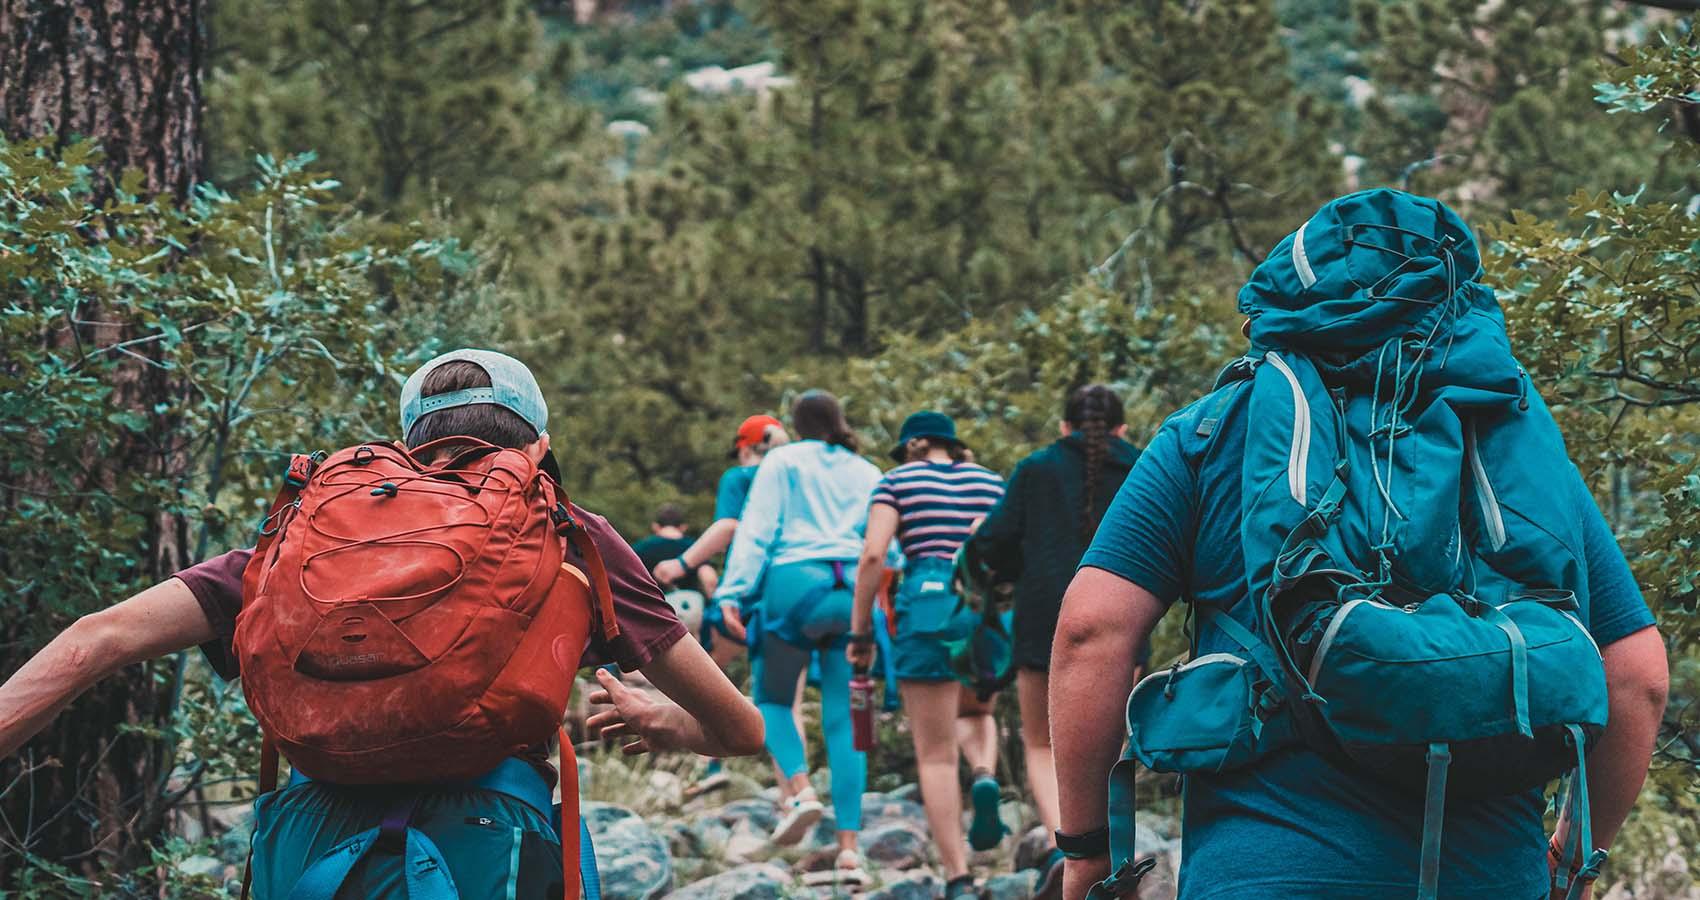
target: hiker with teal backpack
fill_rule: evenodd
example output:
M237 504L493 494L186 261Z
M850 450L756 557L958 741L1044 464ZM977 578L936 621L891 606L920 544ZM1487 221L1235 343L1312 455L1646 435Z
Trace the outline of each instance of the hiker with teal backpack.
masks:
M1182 775L1181 900L1258 897L1585 898L1644 779L1669 683L1662 642L1613 536L1573 465L1536 386L1513 356L1470 229L1443 203L1387 189L1334 199L1275 247L1239 295L1252 349L1224 372L1215 391L1165 420L1122 487L1065 598L1055 646L1051 698L1069 899L1131 895L1151 862L1134 843L1134 768ZM1190 655L1131 684L1135 649L1174 600L1188 604ZM1555 835L1543 832L1544 787L1562 778Z
M1070 391L1064 405L1059 439L1026 457L1013 469L1005 496L964 546L971 566L986 569L989 582L1012 586L1014 655L1026 773L1038 815L1048 835L1061 827L1055 766L1050 739L1048 698L1052 643L1063 595L1103 515L1140 453L1125 437L1127 429L1122 401L1108 385L1088 384ZM1062 894L1063 855L1053 847L1040 862L1035 898L1054 900ZM1141 647L1140 663L1147 662L1148 647Z
M967 840L975 850L993 849L1007 832L999 817L1000 788L996 779L997 729L993 716L993 695L981 696L960 683L952 661L952 647L973 639L977 618L953 585L955 557L976 523L988 513L1004 493L1002 477L966 459L966 447L957 436L953 420L939 412L921 411L908 416L890 456L900 464L885 474L873 490L865 538L857 570L852 635L846 658L864 672L874 663L874 600L894 537L906 560L895 600L897 634L893 643L896 673L913 740L923 804L946 879L945 900L976 894L962 833L958 759L966 759L972 774L973 819Z
M228 552L73 624L0 686L0 757L11 754L93 683L127 665L198 646L221 677L240 677L264 737L250 861L254 897L317 900L345 897L433 899L597 897L594 861L578 811L572 744L560 744L563 772L550 764L550 736L558 731L577 668L607 662L644 672L665 697L630 690L604 670L591 700L612 706L586 722L592 733L624 740L626 753L679 750L722 755L755 753L763 733L760 717L686 633L640 562L605 520L567 501L548 442L546 404L532 374L516 359L489 351L460 349L420 367L402 388L402 442L373 441L330 454L293 457L256 549ZM276 785L279 753L292 764L288 782ZM550 809L557 783L563 803Z
M852 580L867 516L867 499L880 476L878 468L857 453L858 443L835 396L813 389L799 396L792 406L791 423L799 440L769 451L757 469L715 600L735 603L752 613L751 632L761 635L751 655L752 694L766 724L767 747L789 789L770 839L779 846L797 845L824 815L824 807L810 781L803 741L793 713L801 678L815 656L820 662L821 724L831 771L831 792L839 851L830 871L809 874L824 880L853 886L869 880L858 847L862 795L867 783L866 757L854 747L850 709L850 667L843 655L851 627Z

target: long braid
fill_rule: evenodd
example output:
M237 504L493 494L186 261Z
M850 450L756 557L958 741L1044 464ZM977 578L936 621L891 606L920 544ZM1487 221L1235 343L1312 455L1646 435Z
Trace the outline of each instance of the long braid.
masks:
M1099 384L1091 384L1078 389L1071 395L1065 409L1065 418L1073 429L1081 435L1085 457L1082 504L1079 510L1079 526L1083 542L1090 542L1099 524L1098 497L1102 471L1109 452L1110 432L1124 423L1124 412L1120 399L1109 387Z

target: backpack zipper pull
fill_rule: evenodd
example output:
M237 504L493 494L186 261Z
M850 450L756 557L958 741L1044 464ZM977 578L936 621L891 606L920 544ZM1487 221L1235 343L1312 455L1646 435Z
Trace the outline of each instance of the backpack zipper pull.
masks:
M398 488L396 484L392 482L386 481L370 492L373 497L384 496L392 497L396 496L398 492Z

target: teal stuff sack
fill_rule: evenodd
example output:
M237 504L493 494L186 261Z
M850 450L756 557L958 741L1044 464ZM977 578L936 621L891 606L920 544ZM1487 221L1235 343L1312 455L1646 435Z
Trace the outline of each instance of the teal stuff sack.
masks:
M477 783L488 787L343 786L292 777L289 787L262 795L256 802L251 857L254 897L278 900L333 900L336 896L402 900L452 900L457 897L510 897L519 900L554 900L562 895L562 854L554 816L545 814L550 794L542 778L525 763L512 758ZM580 823L581 882L586 900L599 896L593 852Z

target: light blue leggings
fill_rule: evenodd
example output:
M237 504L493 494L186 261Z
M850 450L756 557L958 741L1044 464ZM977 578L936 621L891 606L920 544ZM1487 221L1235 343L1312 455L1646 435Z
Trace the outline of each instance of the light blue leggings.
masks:
M822 723L831 774L831 788L837 828L842 831L861 830L861 799L867 780L865 754L854 749L849 702L850 665L845 656L852 601L851 584L855 562L810 561L775 566L765 574L760 608L762 622L759 652L752 655L753 696L765 721L767 749L787 778L808 770L804 747L791 713L800 676L807 668L814 650L819 652Z

